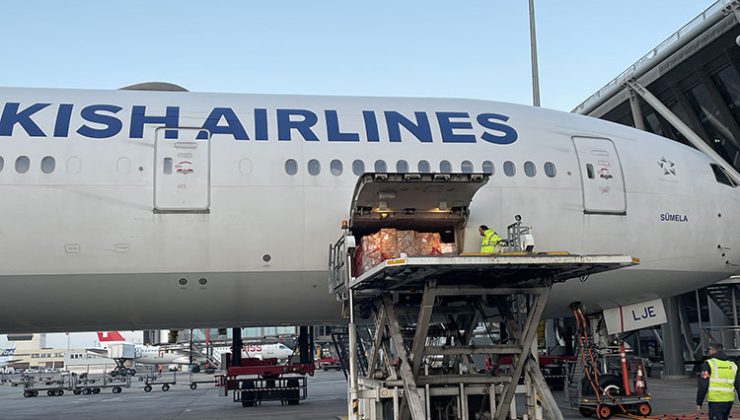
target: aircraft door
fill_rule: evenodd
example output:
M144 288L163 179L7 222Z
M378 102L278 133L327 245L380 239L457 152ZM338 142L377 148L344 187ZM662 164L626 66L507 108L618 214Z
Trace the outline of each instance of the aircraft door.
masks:
M154 211L177 212L207 212L210 204L210 134L207 130L191 128L160 128L156 130L155 150L154 193ZM200 133L204 133L205 139L196 139ZM176 139L171 133L168 137L167 132L177 134Z
M626 215L626 197L622 167L614 144L610 139L600 138L572 137L578 157L582 186L584 213L589 214L607 214Z

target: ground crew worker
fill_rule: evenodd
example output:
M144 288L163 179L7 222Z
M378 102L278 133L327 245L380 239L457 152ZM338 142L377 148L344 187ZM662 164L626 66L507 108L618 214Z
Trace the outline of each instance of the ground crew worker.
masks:
M698 380L697 403L697 412L701 411L701 406L706 395L709 408L709 420L725 420L729 417L735 398L735 391L740 392L740 376L738 376L738 368L735 362L729 361L720 344L710 344L708 351L709 359L703 363L701 374Z
M485 254L491 254L495 252L495 248L497 244L501 241L501 237L495 232L484 224L479 227L479 233L482 238L480 253Z

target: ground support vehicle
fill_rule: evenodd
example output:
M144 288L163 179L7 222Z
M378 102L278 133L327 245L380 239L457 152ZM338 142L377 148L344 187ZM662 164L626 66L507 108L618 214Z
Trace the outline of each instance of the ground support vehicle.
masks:
M279 401L284 405L298 405L301 400L307 398L307 382L306 375L313 375L315 367L313 362L305 363L279 364L277 359L266 359L244 358L239 366L229 366L225 374L217 375L217 386L221 387L221 395L226 396L231 390L234 402L241 402L243 407L252 407L266 401Z

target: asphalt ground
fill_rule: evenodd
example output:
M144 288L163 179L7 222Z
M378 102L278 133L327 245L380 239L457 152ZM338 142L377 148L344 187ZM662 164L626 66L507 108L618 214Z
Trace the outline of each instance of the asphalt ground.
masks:
M163 392L160 386L155 385L150 393L143 392L143 382L133 381L131 389L125 389L119 394L114 394L109 390L103 390L99 395L73 395L70 391L59 397L48 397L44 391L36 398L23 398L23 387L0 386L0 419L125 419L222 419L249 418L271 420L310 419L334 419L346 416L346 383L342 372L319 372L308 381L308 398L296 406L284 406L277 402L265 402L260 406L245 408L232 401L232 397L219 397L217 387L202 384L195 390L189 389L187 377L178 378L181 382L172 386L169 391ZM667 414L678 415L689 415L694 419L695 406L696 380L688 379L666 380L650 379L648 385L652 395L653 415L659 417ZM561 404L563 414L566 419L582 419L577 410L570 409L562 392L554 392L555 397ZM740 418L740 410L733 418Z

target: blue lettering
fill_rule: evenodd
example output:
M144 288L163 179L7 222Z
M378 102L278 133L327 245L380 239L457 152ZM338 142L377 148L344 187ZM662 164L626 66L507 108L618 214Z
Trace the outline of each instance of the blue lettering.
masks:
M235 140L249 140L246 131L237 116L231 108L214 108L203 124L202 128L210 131L211 135L220 134L229 134L233 136ZM200 140L208 139L208 136L206 132L201 131L196 138ZM227 122L225 126L219 125L222 118Z
M509 117L501 114L487 113L478 115L477 120L480 125L487 129L496 131L499 133L495 134L489 132L485 132L481 135L481 139L491 143L505 145L513 143L518 139L518 133L510 126L496 121L508 122Z
M106 128L93 128L85 124L78 129L77 133L83 136L91 138L106 138L113 137L121 131L122 127L122 122L116 116L101 114L98 112L108 112L114 114L123 109L116 105L100 105L90 105L82 109L81 113L81 117L88 122L100 124L106 126Z
M259 141L263 141L268 140L268 133L267 110L265 109L254 109L255 119L255 140Z
M277 109L278 140L283 141L291 141L291 130L296 128L306 141L318 141L319 139L311 129L318 121L317 115L311 111L296 109ZM298 116L303 118L299 121L292 121L291 116Z
M71 115L73 108L73 104L60 104L58 112L56 118L53 136L56 137L68 137Z
M468 121L462 121L454 122L450 119L457 118L464 118L469 119L469 114L465 112L437 112L436 115L440 127L443 143L476 143L476 138L474 134L455 134L454 129L472 129L472 124Z
M400 127L402 126L408 130L415 137L423 143L432 143L432 136L428 116L423 112L415 112L416 122L412 121L396 111L385 111L385 115L389 136L390 142L402 142L401 138Z
M45 108L51 104L47 103L40 103L34 104L19 112L20 103L16 102L8 102L5 106L0 121L0 136L12 136L14 127L17 123L24 129L29 136L36 137L45 137L45 134L31 118L31 115Z
M175 106L168 106L166 109L166 116L146 116L146 106L136 105L132 107L132 111L130 129L130 138L143 138L143 132L144 124L163 124L168 128L175 128L179 126L179 107ZM176 139L178 138L176 130L167 130L165 134L165 139Z
M346 133L341 132L340 130L337 111L333 110L325 110L325 114L327 126L327 133L328 141L333 142L333 141L340 142L355 142L359 141L359 134L350 132Z
M649 317L655 317L656 315L655 311L655 307L654 306L650 306L648 307L646 312Z
M368 142L380 142L379 136L378 125L376 116L374 111L362 111L365 128Z

